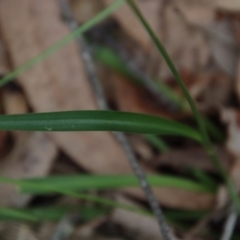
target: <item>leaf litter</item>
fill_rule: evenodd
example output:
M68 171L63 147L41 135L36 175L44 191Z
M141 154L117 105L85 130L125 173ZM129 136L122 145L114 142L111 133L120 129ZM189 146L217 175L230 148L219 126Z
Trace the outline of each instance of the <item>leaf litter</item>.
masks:
M240 67L239 50L240 42L239 17L240 11L239 0L217 0L213 1L199 0L144 1L136 0L137 4L168 51L202 114L213 122L225 135L224 143L215 139L215 144L219 158L234 182L236 187L240 188L239 167L239 121ZM59 162L59 156L66 155L65 164L70 164L63 173L70 174L76 172L94 174L127 174L131 172L125 155L121 147L111 133L32 133L12 132L1 133L0 152L3 156L0 162L1 176L17 178L42 177L49 175ZM169 209L176 213L180 210L185 211L182 220L170 224L175 234L182 240L192 226L186 219L186 215L206 210L210 211L218 206L217 211L228 205L228 197L217 172L211 164L202 148L190 140L173 137L164 137L163 141L169 146L169 152L165 153L137 134L132 142L133 149L146 172L184 177L200 182L209 179L217 185L216 191L211 193L197 193L179 189L165 187L153 188L158 201L163 205L165 211ZM97 109L97 104L86 74L78 47L73 42L45 60L19 76L13 86L19 90L11 92L5 86L1 91L1 113L8 114L15 113ZM21 2L12 1L0 1L0 75L3 76L41 52L69 33L69 29L62 20L59 6L53 1L34 2L29 0ZM106 47L116 52L125 62L131 73L132 65L139 70L147 73L155 84L162 83L169 87L176 96L183 97L163 59L156 53L156 49L143 27L125 3L103 23L91 31L105 41L98 41L90 36L89 43L93 54L97 48ZM146 113L180 121L195 126L192 114L187 110L181 110L165 97L164 91L160 91L161 101L144 84L140 85L127 76L105 66L96 60L96 64L110 105L115 110ZM104 222L100 222L97 228L91 223L88 229L92 234L86 235L86 239L105 239L106 232L111 235L106 239L128 239L130 234L132 239L141 239L148 238L156 232L156 239L160 239L154 227L153 218L135 214L121 209L114 209L112 215L105 214ZM42 205L57 202L49 196L42 197L22 195L9 185L0 184L0 206L23 207L30 207L35 204ZM109 0L95 1L69 0L76 18L81 25L114 1ZM93 194L110 196L120 203L124 198L130 204L145 208L145 199L141 190L130 188L103 192L97 191ZM198 231L195 239L216 239L214 224L219 228L223 228L224 214L219 219L211 220L206 233ZM36 230L33 226L29 228L21 224L16 228L20 229L17 235L26 239L43 239L35 234ZM9 227L6 222L0 226L0 236ZM57 226L51 226L47 238L50 238ZM190 170L195 168L200 170L201 176ZM115 24L113 28L105 28L110 22ZM194 222L202 221L199 216ZM148 220L151 227L145 227ZM81 224L73 228L75 232ZM237 227L234 234L240 233ZM44 226L39 223L38 229ZM16 240L16 236L8 236Z

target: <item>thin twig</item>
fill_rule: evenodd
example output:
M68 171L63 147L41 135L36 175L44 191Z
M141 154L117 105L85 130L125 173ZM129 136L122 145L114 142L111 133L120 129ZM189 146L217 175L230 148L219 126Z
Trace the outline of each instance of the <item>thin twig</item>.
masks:
M221 240L230 240L233 234L235 226L236 226L238 215L238 213L234 206L232 206L230 210L229 214L226 220L224 228L222 238L221 236Z
M115 135L122 146L128 159L133 171L137 177L142 188L145 194L150 206L156 217L159 224L163 239L166 240L170 240L172 239L169 226L165 220L163 213L158 202L155 197L143 171L140 166L128 141L125 135L122 133L117 132ZM105 99L104 93L99 81L91 55L89 51L86 43L82 37L78 37L77 42L81 50L82 55L83 59L88 75L90 81L93 87L95 93L97 97L99 108L103 110L108 110L108 105ZM68 4L65 0L58 0L59 4L60 4L63 16L73 31L77 28L78 25L73 16Z

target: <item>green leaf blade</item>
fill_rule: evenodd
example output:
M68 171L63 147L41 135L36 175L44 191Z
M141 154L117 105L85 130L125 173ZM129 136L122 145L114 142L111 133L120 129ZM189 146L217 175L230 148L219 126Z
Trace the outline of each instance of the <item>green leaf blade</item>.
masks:
M0 116L0 130L11 130L34 131L117 131L133 133L150 134L178 135L191 138L197 141L201 142L201 136L198 131L180 123L154 116L143 114L122 112L110 111L95 111L75 111L61 112L41 113L37 113L13 115L6 115Z
M65 189L69 191L83 191L91 189L104 190L115 189L127 187L138 187L139 184L135 176L129 175L102 175L98 176L86 175L75 175L71 176L53 176L45 178L30 179L24 180L18 180L18 187L22 193L39 194L57 192ZM177 188L189 191L200 192L214 192L212 188L187 179L164 175L159 176L155 175L148 175L148 180L151 185L157 187L164 187Z

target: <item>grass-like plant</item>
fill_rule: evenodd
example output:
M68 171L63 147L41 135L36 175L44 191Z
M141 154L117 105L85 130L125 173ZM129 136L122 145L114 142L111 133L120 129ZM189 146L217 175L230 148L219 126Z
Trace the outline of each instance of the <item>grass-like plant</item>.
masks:
M240 204L234 188L227 174L218 160L213 148L206 128L205 123L178 72L163 46L150 27L137 7L133 0L117 0L110 6L104 10L92 19L39 55L1 79L0 87L11 81L25 71L32 67L52 54L72 40L85 32L108 16L122 4L126 2L132 9L143 25L165 60L182 90L190 106L198 124L199 130L194 129L178 122L157 117L141 114L110 111L77 111L44 113L35 113L20 115L8 115L0 116L0 130L46 131L116 131L145 134L174 135L190 138L198 142L204 146L212 161L222 176L228 187L232 200L239 211L240 209ZM51 177L43 179L21 180L16 180L4 178L0 178L0 182L3 182L16 185L24 192L33 194L38 193L46 194L52 192L83 198L110 206L127 208L127 207L99 197L78 193L79 190L116 188L128 186L136 186L138 183L134 177L130 176L95 176L97 177L80 176L66 177L68 178L60 177L57 178ZM187 180L175 178L171 176L149 176L148 180L151 185L160 186L170 186L195 191L211 192L215 190L213 185L201 184ZM21 210L0 208L0 219L7 219L38 220L42 217L37 217L34 212ZM163 239L171 239L166 229L162 229ZM67 190L63 190L63 183ZM179 100L175 98L176 104ZM125 71L123 68L119 70ZM128 209L136 211L136 209Z
M208 134L206 126L204 123L203 118L197 108L195 103L187 89L179 73L173 63L166 50L145 19L134 2L133 0L127 0L128 4L139 19L149 34L149 35L159 51L162 55L165 61L169 67L184 95L191 108L199 127L200 132L202 137L201 137L203 145L209 156L212 162L222 176L228 187L230 195L232 196L232 199L235 203L240 212L240 203L235 190L225 170L222 165L218 159Z

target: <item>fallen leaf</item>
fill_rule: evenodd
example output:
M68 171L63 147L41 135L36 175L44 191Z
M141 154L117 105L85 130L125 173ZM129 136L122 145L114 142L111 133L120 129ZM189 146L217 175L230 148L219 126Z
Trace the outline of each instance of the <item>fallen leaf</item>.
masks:
M129 36L130 36L144 48L147 52L151 49L152 45L151 39L149 37L146 31L138 19L127 4L122 5L117 11L113 13L113 15L120 23ZM135 2L155 32L159 32L159 20L160 10L162 3L163 2L159 0L145 1L139 0L135 0ZM104 0L105 5L107 6L113 3L115 1L113 0Z
M18 239L31 240L38 240L38 238L36 237L34 232L27 226L25 226L23 225L19 230L18 236L17 237Z
M215 205L216 209L222 209L228 204L230 199L229 198L229 194L227 189L226 186L220 186L217 193L217 197L216 206Z
M227 101L231 90L232 90L232 80L227 74L222 71L211 69L213 70L204 70L195 72L191 72L185 69L179 72L190 94L195 101L200 112L207 114L211 114L222 107ZM173 88L181 97L181 90L177 83L176 83L174 79L173 85L174 84ZM190 110L188 114L192 114Z
M240 12L240 1L238 0L215 0L215 3L216 7L222 10L225 10L233 12Z
M159 226L156 219L152 217L132 212L127 210L119 209L115 209L111 215L111 220L127 229L129 231L136 234L136 238L139 239L146 239L157 240L162 239L162 237L160 233ZM125 204L132 207L136 207L137 208L138 206L125 197L119 196L118 195L117 200L120 204ZM177 239L173 234L171 229L169 229L169 234L171 235L171 239L173 240L177 240Z
M75 18L79 23L83 23L89 20L93 17L103 9L103 5L101 1L89 0L69 0L69 3L72 10Z
M211 162L205 150L201 147L195 147L195 148L180 150L171 150L170 152L166 153L162 153L155 159L154 164L156 164L156 166L167 166L172 168L178 171L180 171L184 170L189 167L193 167L206 171L211 172L215 172L216 170L212 163ZM220 146L215 147L215 148L219 161L221 162L225 169L230 169L230 168L234 162L231 155L221 146Z
M27 240L39 240L34 233L27 224L23 223L24 224L18 223L3 223L2 226L2 228L0 232L0 236L2 240L13 240L17 239L22 240L22 239Z
M240 57L237 62L237 66L236 81L235 85L236 87L236 91L238 99L239 101L240 99ZM234 21L233 24L234 28L234 32L238 42L238 46L240 47L240 31L239 22L240 20L236 21Z
M194 82L192 86L188 88L191 95L194 99L197 104L199 110L203 113L207 113L211 114L214 111L221 109L227 101L232 87L232 81L230 77L228 77L228 75L223 72L219 71L212 71L204 72L202 71L194 76Z
M144 138L138 135L133 135L129 137L129 141L132 147L132 148L139 158L143 161L147 163L151 161L152 160L154 155L153 150L152 150L150 145L148 144Z
M202 210L211 209L214 205L216 200L214 194L208 193L200 193L187 191L176 188L168 188L160 187L158 188L153 188L153 191L155 195L158 200L162 205L163 206L176 209L195 210ZM140 199L145 199L145 197L141 189L137 189L129 188L124 190L125 193L129 193L130 196L133 196Z
M41 177L46 176L49 172L52 166L54 160L57 154L57 150L56 146L44 133L38 132L27 133L25 132L14 132L13 134L15 141L14 147L8 155L4 158L2 160L0 164L0 176L3 176L11 178L22 178ZM8 114L19 114L28 112L28 109L25 97L22 93L15 91L9 91L5 89L3 93L3 99L5 111ZM21 195L14 186L6 184L0 184L0 205L15 206L24 206L30 200L31 196L27 195Z
M199 25L209 26L213 21L214 17L214 11L211 9L209 18L208 23L201 23L199 19L206 19L200 14L209 8L207 4L195 3L189 4L189 1L164 1L158 1L158 9L152 10L142 6L145 4L150 6L156 4L156 1L136 1L146 18L151 24L157 36L159 37L175 65L180 72L189 72L193 75L196 75L195 72L207 67L210 56L207 41L203 27L194 28L190 25L199 20ZM130 33L127 29L131 29L132 38L140 45L135 48L138 49L142 47L145 49L144 44L138 41L150 41L150 43L145 45L151 46L151 42L138 27L135 27L137 23L132 24L132 20L136 21L136 17L131 12L128 14L121 14L123 11L130 11L126 3L119 11L119 14L114 15L118 22L122 25L123 29ZM148 59L144 64L146 69L149 65L156 70L151 69L150 72L156 72L154 76L159 76L160 80L166 82L172 80L172 74L169 68L163 59L164 58L158 58L159 54L155 47L151 47L150 55L149 51L145 50L145 56L144 60ZM128 88L131 89L134 87L126 86L121 92L118 88L122 87L123 83L120 82L121 85L116 88L116 91L120 91L118 101L124 103L119 105L127 105L124 107L130 109L134 101L136 107L140 108L145 105L148 105L149 110L152 111L153 107L146 103L155 101L151 98L150 101L145 97L141 96L141 93L137 94L137 90L128 91L132 93L134 100L130 101L128 95L124 94L127 99L123 99L123 94ZM165 112L166 106L161 109L161 113L166 117L167 110ZM187 20L193 16L198 16L198 19L194 20ZM203 6L202 11L198 14L199 6ZM192 77L191 81L194 82L196 79ZM196 12L195 14L192 10L192 7ZM182 14L178 13L182 10ZM107 0L108 3L112 1ZM118 39L116 41L122 41ZM127 106L128 103L131 106ZM135 63L136 61L132 59ZM138 95L141 97L136 97ZM185 80L184 75L183 78Z
M8 156L1 162L0 169L0 176L12 178L22 178L41 177L46 175L50 170L57 153L56 146L48 139L44 133L38 133L32 133L23 135L21 134L14 148ZM23 206L29 201L30 197L29 195L23 195L19 194L17 190L14 186L5 184L0 184L0 190L1 194L0 199L0 206Z
M5 47L2 42L0 38L0 76L3 76L7 74L8 72L9 74L9 67L7 63L8 62L7 60L6 53L5 49L6 51Z
M173 1L176 7L183 15L188 24L199 27L206 27L213 23L215 18L215 8L209 4L209 1L205 1L197 0L199 1L189 0L175 0Z
M176 10L177 7L174 2L166 2L159 21L163 22L159 31L159 36L171 59L179 71L185 70L187 71L194 72L198 69L204 68L208 62L209 56L210 58L207 42L204 33L201 29L191 27ZM159 73L160 79L167 79L172 77L172 74L164 60L161 60L159 68Z
M160 106L156 104L154 98L142 87L140 87L121 76L117 74L113 73L112 75L111 73L111 78L114 85L113 90L114 88L115 96L115 100L119 109L122 111L132 112L143 113L169 118L175 118L182 114L172 112L168 110L165 106L160 107ZM164 94L163 97L164 99Z
M222 21L216 22L212 25L207 28L207 30L209 38L209 43L212 56L215 62L220 69L226 72L229 76L234 77L236 73L239 56L239 49L238 44L231 27L231 23L227 20L223 19Z
M240 125L239 121L240 117L240 112L236 111L238 110L230 109L223 109L221 113L222 120L224 121L227 126L227 130L228 134L226 145L227 148L234 157L240 160Z
M224 122L226 123L227 127L228 136L226 144L226 146L229 151L233 156L235 160L235 162L232 167L230 171L230 175L232 178L234 183L238 190L240 189L240 112L236 110L232 109L223 109L221 115Z
M28 107L25 96L21 92L13 90L5 89L4 88L2 97L4 112L7 114L23 114L28 112Z
M90 239L88 240L94 239L98 239L97 236L95 235L96 231L97 228L107 220L107 216L100 216L100 217L86 223L81 226L77 227L74 234L73 239ZM99 239L100 240L101 238Z
M97 107L90 85L87 79L76 43L71 43L47 59L19 77L19 82L24 89L31 105L35 111L40 112L72 110L87 110L96 109ZM0 14L2 33L4 39L14 66L17 67L38 54L68 34L69 30L60 17L59 8L56 1L40 1L42 2L28 0L20 3L15 0L0 2ZM49 135L74 161L87 170L97 173L125 173L130 172L130 168L121 147L111 134L98 132L84 133L74 132L76 133L51 133ZM12 20L13 14L19 21Z

